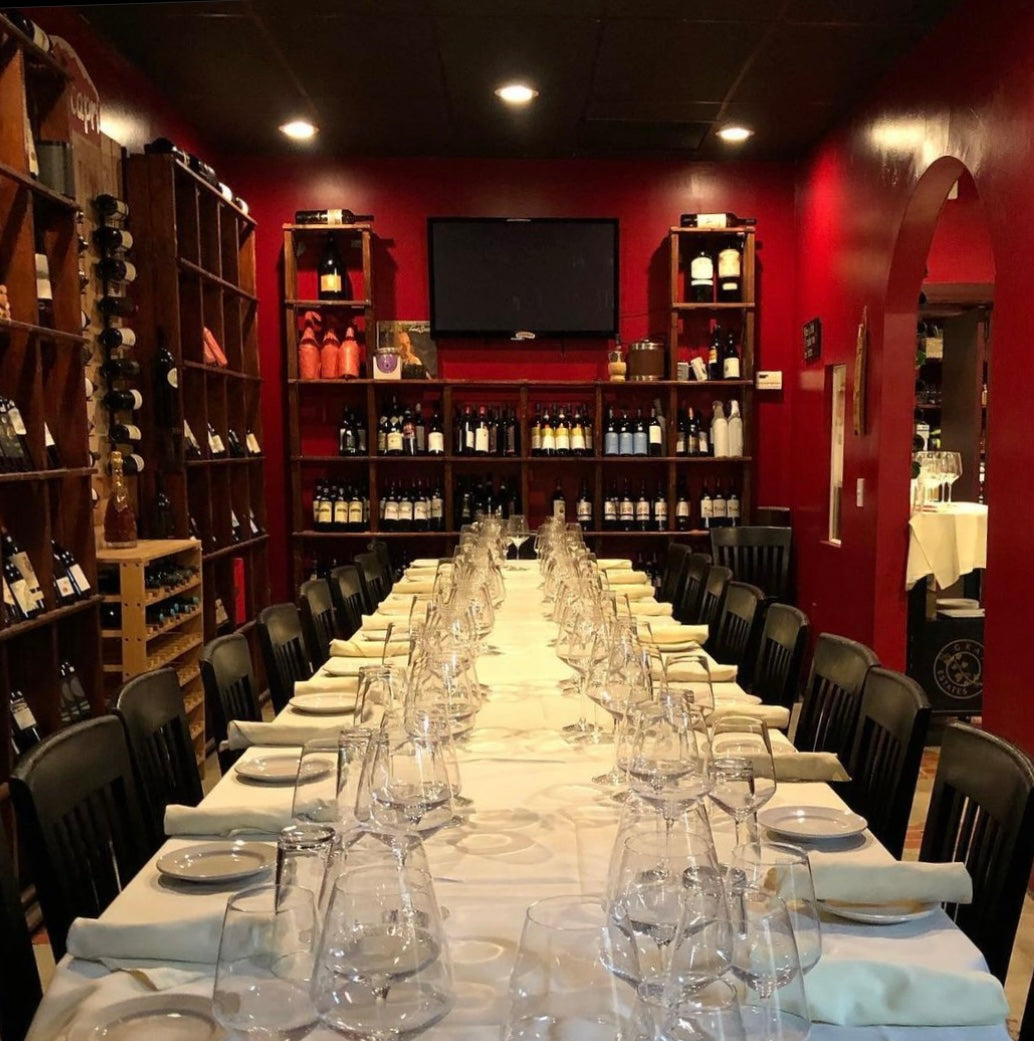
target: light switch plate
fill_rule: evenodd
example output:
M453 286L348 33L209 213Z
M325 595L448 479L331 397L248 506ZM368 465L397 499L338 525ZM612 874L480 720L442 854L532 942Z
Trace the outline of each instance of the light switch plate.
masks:
M756 387L760 390L782 390L782 378L783 374L781 370L762 370L757 372L756 379Z

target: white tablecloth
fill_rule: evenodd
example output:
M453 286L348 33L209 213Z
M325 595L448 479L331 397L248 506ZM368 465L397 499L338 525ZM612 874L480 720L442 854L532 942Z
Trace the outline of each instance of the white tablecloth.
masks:
M946 588L958 580L960 576L977 569L986 567L988 506L976 503L961 502L943 505L935 511L914 513L909 522L909 545L907 561L906 588L911 589L917 581L932 574L940 588Z
M467 823L430 838L427 850L440 901L451 911L446 922L456 977L456 1007L443 1022L425 1035L428 1041L494 1041L505 1016L508 978L528 903L550 895L601 891L621 808L590 780L610 767L613 746L572 748L558 732L591 704L557 694L558 681L571 674L544 646L554 630L543 617L534 563L526 563L523 574L507 573L507 597L491 639L503 652L481 658L478 674L493 690L461 755L463 790L476 803ZM860 948L876 959L895 950L906 958L921 951L926 962L956 969L983 967L979 953L940 911L920 922L880 930L832 921L823 925L827 949ZM145 982L131 972L112 972L98 961L64 958L35 1023L30 1041L62 1037L71 1019L133 995L150 992ZM148 958L148 921L165 922L191 913L201 939L212 939L204 926L226 895L175 893L159 882L152 860L101 917L116 937L130 937L129 951ZM965 1028L841 1027L815 1025L811 1038L821 1041L1008 1041L1004 1025ZM291 788L252 785L229 773L205 799L211 807L256 804L290 815ZM170 962L161 956L160 938L153 956L163 968L158 985L186 993L211 995L213 967ZM772 803L843 805L824 783L781 784ZM864 862L886 862L890 855L868 835L861 847L846 855ZM718 843L732 842L731 823L716 812ZM312 1041L329 1041L337 1035L316 1029ZM182 837L165 844L169 849L184 845ZM253 747L244 757L262 754Z

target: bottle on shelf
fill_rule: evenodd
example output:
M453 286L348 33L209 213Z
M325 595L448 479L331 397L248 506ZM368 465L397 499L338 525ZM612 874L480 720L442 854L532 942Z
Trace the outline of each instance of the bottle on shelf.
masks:
M618 529L626 532L633 531L635 523L635 503L629 488L629 483L626 478L621 498L618 503Z
M11 721L11 737L14 750L17 754L23 754L41 741L42 737L36 720L21 690L11 689L9 698Z
M589 492L587 479L583 478L576 504L576 519L584 531L590 531L593 527L593 503Z
M690 530L691 526L691 508L684 481L679 486L678 495L675 508L675 530L682 532Z
M666 493L662 482L658 481L657 488L651 507L651 529L663 532L668 529L668 502Z
M227 456L227 450L224 442L222 438L216 431L212 423L208 421L207 428L207 437L209 458L223 458Z
M60 469L62 466L61 456L48 424L45 421L43 425L44 437L44 444L46 460L46 467L49 469Z
M444 529L444 500L440 485L436 482L433 493L431 493L429 505L429 529L433 531L440 531Z
M612 486L603 499L603 515L602 530L609 531L613 531L618 529L618 497L615 489Z
M74 665L67 660L60 663L59 668L60 690L60 716L62 724L66 725L90 718L91 713L88 699Z
M649 434L646 421L645 422L641 408L637 408L633 431L633 455L638 456L647 456L650 454L649 445Z
M693 416L693 429L695 433L696 451L695 454L699 456L709 456L711 452L708 427L706 423L701 421L699 417Z
M103 193L96 196L94 200L94 206L99 216L105 221L118 221L127 219L129 215L129 208L127 203L110 193Z
M651 502L647 495L645 479L642 482L639 496L635 503L635 525L638 530L644 532L650 530L651 510Z
M541 406L537 404L535 407L535 414L529 425L529 454L533 456L541 455L541 439L542 435L541 424L542 417L541 410Z
M35 253L36 291L39 326L50 328L54 326L54 311L53 292L48 254L41 234L37 230Z
M133 248L133 236L126 228L106 225L95 228L93 234L93 240L100 252L113 252L129 250Z
M263 530L259 524L254 512L254 508L249 505L248 512L249 537L254 538L262 534Z
M122 453L122 466L124 474L129 475L136 475L144 471L146 463L143 457L135 453ZM113 466L109 458L108 470L109 474L113 473Z
M183 427L184 447L186 458L191 459L198 459L202 458L202 450L190 426L188 421L184 419Z
M112 484L104 520L104 541L108 548L123 549L134 548L137 544L137 524L123 474L123 454L118 451L112 451L110 458Z
M122 295L108 293L97 300L97 305L104 319L109 320L113 318L129 318L134 316L138 310L134 302Z
M658 457L664 455L664 433L663 428L658 418L658 411L655 405L651 410L648 429L648 447L650 456Z
M124 257L116 256L107 256L100 259L96 265L97 276L103 283L130 283L135 281L137 273L135 265Z
M717 323L714 327L708 349L707 376L708 380L717 380L721 378L721 353L723 348L721 328Z
M247 450L247 454L252 457L258 457L262 455L262 448L258 439L253 430L249 427L246 431L245 444ZM362 446L362 454L365 454L365 442Z
M721 229L745 226L752 226L756 224L756 217L741 218L732 213L725 213L688 213L680 215L680 226L685 227L694 227L716 229Z
M101 403L105 408L113 412L139 411L143 406L143 396L139 390L128 388L111 388L103 397Z
M504 446L503 450L505 455L512 458L520 455L520 430L516 412L510 409L506 415L504 426Z
M427 435L427 450L430 455L445 455L445 442L444 431L441 417L438 406L436 405L433 412L432 417Z
M709 488L708 482L705 480L702 486L699 505L699 515L701 523L701 527L706 530L713 526L713 500Z
M551 507L550 512L552 517L562 522L566 520L566 501L561 483L558 477L556 482L556 486L551 498Z
M299 210L295 212L295 223L302 225L326 225L363 223L372 221L374 216L367 214L356 214L349 209L342 208L338 209L331 208L318 210Z
M413 454L418 455L423 455L427 454L427 432L423 417L421 402L417 402L414 408L412 417L413 435Z
M618 426L614 413L614 407L609 406L604 429L604 455L616 455L620 453Z
M711 303L714 298L714 262L712 254L702 245L690 263L690 301L697 303Z
M688 454L688 443L689 425L687 416L684 410L679 409L677 414L676 425L675 445L674 452L676 456L680 456Z
M737 458L744 456L744 445L743 422L738 401L732 400L729 406L728 428L729 452L730 457Z
M156 332L157 346L154 375L154 411L156 424L162 429L171 429L175 424L178 413L178 370L175 359L168 347L163 329L159 326Z
M3 592L5 619L7 624L14 624L35 617L42 609L31 594L28 584L13 561L9 559L3 559Z
M151 537L157 539L168 539L174 537L176 526L171 502L165 490L161 472L155 474L155 492L151 515Z
M19 409L11 398L0 397L0 446L4 458L5 470L13 472L33 470L33 462L29 452L27 430Z
M554 429L554 446L555 454L559 456L567 456L571 454L571 426L564 406L558 406Z
M5 527L0 524L0 549L4 560L13 562L17 572L25 582L25 593L31 608L30 618L46 609L45 598L33 566L27 552L17 542Z
M227 432L226 445L229 456L233 458L244 458L247 453L244 445L239 436L231 426Z
M719 302L739 302L742 298L742 254L740 246L736 240L727 244L719 251L717 261L717 298Z
M231 539L233 543L238 543L242 541L243 537L243 530L234 508L231 506L230 514L231 530Z
M329 531L332 526L332 504L328 497L326 486L322 483L318 483L315 489L312 502L312 523L314 531Z
M336 235L328 234L317 266L318 282L318 299L329 301L348 300L352 297L349 279L338 248Z
M740 380L742 371L740 349L736 341L736 335L731 329L726 335L722 351L722 378L726 380Z
M635 454L634 449L635 443L633 425L628 416L627 410L624 410L618 425L618 441L619 447L618 454L624 456L630 456Z
M712 500L712 508L711 527L723 527L727 526L728 515L727 512L727 501L720 484L716 484L715 491Z
M430 500L424 490L422 482L418 481L412 500L413 515L412 520L412 531L428 531L430 526Z
M112 444L138 444L142 439L142 431L136 424L116 422L109 425L108 432L108 438Z
M123 380L134 379L139 376L141 369L140 363L135 359L127 356L109 357L101 366L100 371L108 382ZM110 332L117 331L109 329L104 332Z
M728 422L724 414L723 404L717 400L713 404L713 416L711 424L711 441L714 458L726 458L730 456L729 445L729 439Z
M728 526L739 526L741 517L741 507L739 495L735 489L731 487L726 502L727 520Z
M550 406L547 405L543 412L541 422L541 437L540 454L544 456L552 456L556 454L556 430L555 423L550 411Z

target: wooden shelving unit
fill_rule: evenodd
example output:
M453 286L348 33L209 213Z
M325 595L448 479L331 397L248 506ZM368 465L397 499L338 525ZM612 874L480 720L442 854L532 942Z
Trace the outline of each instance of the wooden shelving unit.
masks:
M161 471L174 510L177 538L189 535L192 518L201 541L204 578L203 639L238 629L248 636L257 670L262 668L251 621L270 600L262 456L208 458L208 425L225 441L231 428L243 444L249 429L262 446L261 383L258 342L254 220L171 155L131 155L126 164L127 197L133 216L138 274L134 291L140 307L138 325L145 331L137 351L145 371L152 372L159 341L162 337L177 363L179 399L172 427L162 429L152 424L144 428L144 450L155 466L140 479L143 502L153 501L155 468ZM209 329L227 356L226 367L205 362L203 330ZM185 419L204 452L202 459L187 459L183 432ZM229 615L228 623L217 625L217 599ZM241 524L241 536L235 542L230 511ZM238 596L240 573L243 577L243 596ZM257 531L250 529L253 514Z
M8 705L10 689L22 690L44 735L61 726L58 665L65 660L74 665L96 713L104 710L101 674L99 595L60 608L55 598L51 539L72 552L96 592L91 481L94 472L88 446L88 423L85 397L82 322L78 271L77 202L48 188L30 174L24 132L27 112L36 139L70 141L70 85L62 66L0 16L0 267L0 282L7 287L12 319L0 321L0 394L16 402L25 424L28 447L34 470L0 474L0 520L29 556L49 608L34 619L0 628L0 780L9 776L12 759ZM35 254L38 243L47 258L53 294L53 318L42 325L36 294ZM53 433L62 466L47 470L43 424Z
M176 597L196 597L202 602L203 586L201 544L192 540L143 540L134 549L98 549L97 559L104 589L117 588L118 593L106 592L103 597L104 604L118 604L121 623L120 627L102 629L104 674L110 689L117 691L126 681L143 672L166 666L175 668L179 676L199 769L204 770L205 748L205 715L204 694L198 665L202 643L203 612L200 606L195 612L178 616L159 624L148 622L147 612ZM197 570L197 576L171 587L147 588L147 573L158 561L172 561L178 567Z
M700 383L671 380L617 383L604 380L466 379L382 380L304 379L299 377L297 350L301 311L343 309L369 347L374 343L374 308L371 286L369 225L300 228L285 224L283 306L287 333L286 432L291 481L292 580L296 585L308 575L311 561L347 561L372 538L386 539L395 552L409 552L408 542L421 556L449 549L458 537L453 508L461 480L504 474L509 488L516 489L533 528L541 521L558 478L571 510L584 479L592 493L595 521L602 520L605 493L629 480L637 491L644 478L651 492L659 484L666 490L671 528L667 531L633 532L592 530L588 535L596 549L660 552L667 538L704 542L710 533L697 527L681 532L673 530L677 495L685 485L696 521L702 482L720 480L739 489L744 523L749 516L752 452L735 459L675 455L678 410L691 406L709 420L712 401L739 399L744 419L745 446L752 446L755 331L755 242L753 228L691 233L717 243L735 236L743 237L743 302L698 304L683 300L684 268L689 265L681 247L690 229L672 228L669 233L672 272L669 374L675 374L677 360L688 353L687 328L715 314L734 321L742 334L743 379ZM348 265L356 300L327 304L313 299L314 274L298 268L300 234L310 238L330 231L356 241L363 261ZM523 453L513 457L456 455L453 432L455 409L488 402L517 412ZM421 404L425 422L438 409L445 433L444 456L387 456L376 453L377 421L394 396L402 406ZM530 424L539 406L573 403L587 409L593 418L595 452L590 456L530 456ZM381 531L377 517L386 482L412 483L417 480L439 483L444 497L444 531ZM648 410L657 398L667 422L667 443L662 457L603 456L603 426L609 407ZM311 501L316 485L324 481L365 487L369 490L371 522L365 531L314 531ZM338 456L337 425L344 410L354 411L366 422L369 455Z

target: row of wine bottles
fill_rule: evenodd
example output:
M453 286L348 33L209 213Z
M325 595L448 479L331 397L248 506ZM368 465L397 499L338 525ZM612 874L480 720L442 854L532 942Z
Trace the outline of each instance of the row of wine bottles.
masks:
M180 596L167 599L146 607L145 612L145 623L148 634L152 634L157 630L176 621L181 621L193 616L200 610L200 599L196 596ZM101 609L101 621L102 629L111 630L121 629L122 625L121 603L104 603Z
M146 589L152 591L179 589L199 577L199 568L181 564L173 557L164 557L145 566L144 583ZM100 567L98 573L98 586L101 593L109 595L117 595L120 591L120 576L118 567Z
M44 448L45 458L41 466L37 466L29 447L28 432L21 411L12 399L0 396L0 472L24 472L39 469L56 469L62 466L60 454L48 425L44 421Z
M10 625L36 617L48 609L47 598L38 579L36 571L28 554L5 528L0 527L0 549L3 559L2 569L3 615L4 624ZM52 540L53 605L60 607L85 599L92 595L92 588L84 571L71 552Z
M227 427L225 438L218 433L211 422L207 422L207 452L203 452L201 446L188 422L185 419L183 427L185 454L188 459L210 458L214 459L231 457L235 458L254 457L263 455L261 445L252 429L247 428L242 437L231 427Z
M82 682L73 663L66 659L59 664L60 723L64 726L90 718L91 710ZM12 749L15 758L26 752L41 741L43 736L34 714L23 692L18 689L12 689L9 695L10 725Z

